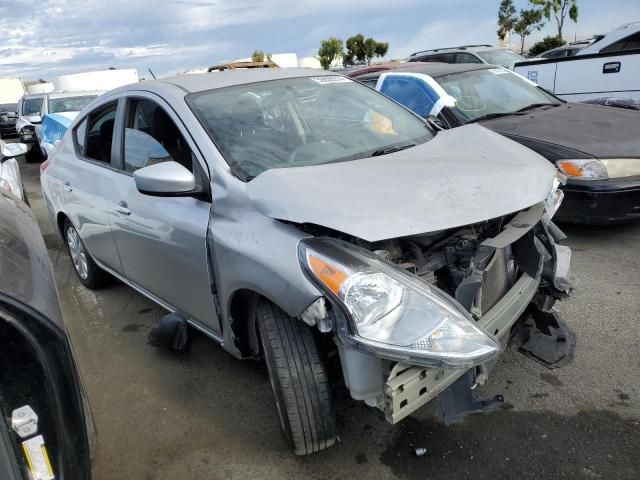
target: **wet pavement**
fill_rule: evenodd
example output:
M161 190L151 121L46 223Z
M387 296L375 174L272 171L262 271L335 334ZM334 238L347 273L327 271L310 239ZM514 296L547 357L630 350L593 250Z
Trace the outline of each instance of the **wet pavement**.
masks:
M349 479L358 478L405 479L561 479L640 479L640 261L640 224L604 228L565 227L574 252L573 267L579 286L573 298L559 306L560 313L577 334L578 344L575 361L561 370L548 370L513 350L504 353L483 390L484 395L504 394L505 409L468 417L464 422L447 427L434 421L424 409L395 427L387 424L376 411L350 399L341 391L337 391L338 429L340 440L333 449L304 459L291 455L280 436L266 370L256 363L236 361L208 339L197 335L189 352L178 354L153 348L146 343L147 332L163 314L163 310L129 288L116 282L99 292L88 291L77 280L43 204L38 183L38 165L23 165L26 189L44 235L55 270L63 310L96 421L99 443L94 464L94 479L215 479L288 478ZM412 452L417 447L426 447L427 455L416 458Z

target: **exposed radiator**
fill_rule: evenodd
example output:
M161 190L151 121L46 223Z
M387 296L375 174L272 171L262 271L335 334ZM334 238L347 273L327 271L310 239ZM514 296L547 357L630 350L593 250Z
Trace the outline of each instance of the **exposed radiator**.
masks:
M481 285L481 299L480 304L481 310L484 314L491 309L506 293L512 286L507 264L507 259L504 250L498 249L494 254L484 272L483 279Z

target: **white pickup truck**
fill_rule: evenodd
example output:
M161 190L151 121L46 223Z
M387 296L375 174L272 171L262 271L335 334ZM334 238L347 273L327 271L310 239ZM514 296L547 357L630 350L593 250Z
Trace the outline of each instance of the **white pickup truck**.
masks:
M542 59L516 63L514 69L518 73L558 96L568 101L596 103L610 99L627 99L631 102L640 104L640 22L634 22L620 27L606 34L596 36L591 44L578 52L575 56L553 59Z

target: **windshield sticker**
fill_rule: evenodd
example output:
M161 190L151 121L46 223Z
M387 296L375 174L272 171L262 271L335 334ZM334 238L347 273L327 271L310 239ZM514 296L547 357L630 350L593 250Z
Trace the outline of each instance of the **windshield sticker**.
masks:
M489 73L490 72L497 75L501 74L505 74L509 73L508 71L503 69L497 68L492 68L494 69L489 69Z
M325 84L346 83L352 83L352 80L348 79L348 78L336 75L327 75L329 76L310 77L311 80L319 84Z

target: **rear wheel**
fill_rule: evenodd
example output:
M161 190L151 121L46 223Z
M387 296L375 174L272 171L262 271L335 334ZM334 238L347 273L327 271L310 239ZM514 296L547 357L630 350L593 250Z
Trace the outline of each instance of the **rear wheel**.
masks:
M307 455L326 449L335 443L336 420L327 372L315 339L310 328L299 320L288 316L285 312L270 302L262 300L257 311L257 323L262 347L270 378L283 436L297 455Z
M90 289L97 289L105 284L107 278L107 273L100 269L91 257L83 243L77 231L70 221L67 218L64 223L64 239L75 271L82 284Z

